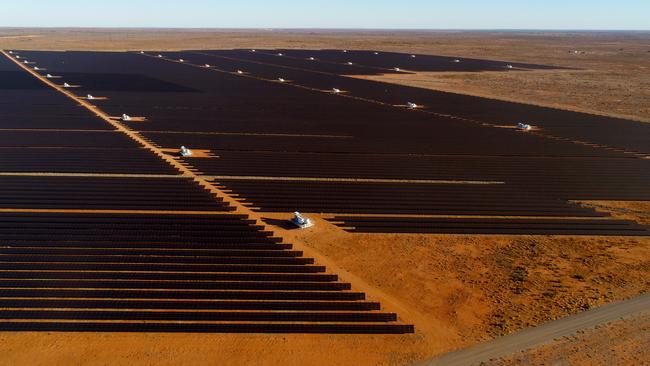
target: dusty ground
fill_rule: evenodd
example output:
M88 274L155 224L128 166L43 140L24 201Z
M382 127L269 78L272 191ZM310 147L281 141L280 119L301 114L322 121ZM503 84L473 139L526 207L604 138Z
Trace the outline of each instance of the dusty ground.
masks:
M650 290L650 238L622 238L549 236L348 234L322 223L316 230L295 233L297 238L332 260L344 269L365 279L371 286L379 289L415 312L414 320L429 324L421 331L433 335L442 330L454 336L447 339L447 347L452 348L507 333Z
M93 365L241 365L401 365L412 363L422 351L420 337L328 335L202 334L117 333L0 333L1 352L0 365L60 366Z
M650 33L631 34L596 34L562 35L543 34L522 36L515 35L500 37L480 36L476 38L462 37L453 49L453 44L432 47L427 53L436 53L470 57L534 63L568 67L576 70L548 71L461 73L420 73L409 75L397 75L371 76L366 78L413 86L545 106L597 114L608 115L650 122ZM576 50L581 52L577 54L570 52Z
M627 366L650 365L650 313L628 319L620 320L598 328L586 331L571 337L564 338L541 347L501 359L485 363L485 366L510 365L514 366L521 365L531 366L536 365L581 366L606 366L610 365Z
M416 86L528 103L623 117L650 122L650 32L610 32L556 33L550 32L524 33L520 32L398 31L362 31L353 33L346 31L220 30L116 30L94 29L19 29L0 28L0 49L80 50L132 50L151 49L162 50L240 48L325 48L376 49L392 51L537 63L575 68L579 70L494 73L420 73L408 76L381 76L376 79ZM580 51L577 55L569 51Z
M402 365L489 338L650 290L650 238L447 235L387 235L346 233L316 217L318 224L312 231L287 231L288 243L293 237L317 254L318 261L355 284L354 289L364 291L416 327L417 334L404 336L123 334L0 333L0 365L152 364L245 364ZM0 49L94 49L98 50L263 47L338 48L377 49L543 63L584 69L579 71L419 75L403 82L428 84L423 86L621 115L650 120L649 34L590 34L555 36L549 34L479 33L362 33L353 37L343 32L294 33L290 32L120 31L0 30ZM650 202L588 202L616 215L649 223ZM571 49L585 50L587 54L568 54ZM264 215L272 219L285 218L289 215Z

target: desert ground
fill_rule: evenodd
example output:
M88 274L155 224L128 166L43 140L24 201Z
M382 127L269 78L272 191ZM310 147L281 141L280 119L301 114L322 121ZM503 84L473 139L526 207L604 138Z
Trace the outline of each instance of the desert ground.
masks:
M278 335L91 333L0 333L1 364L62 365L87 364L159 365L174 364L244 364L403 365L614 301L650 291L650 238L556 236L349 234L315 215L316 227L310 231L277 229L287 241L298 243L308 254L383 305L417 327L414 335L387 336L353 335ZM650 122L650 33L378 32L285 31L133 30L113 31L94 29L0 29L0 49L81 50L163 50L240 48L330 48L371 49L537 63L573 68L569 70L534 71L511 73L420 73L402 76L372 76L376 80L447 91L614 116ZM639 344L647 343L650 336L646 317L617 323L511 358L496 361L492 364L524 364L563 360L569 364L590 364L581 357L608 359L603 347L616 351L634 346L631 357L608 358L629 366L648 359ZM650 225L650 202L595 202L582 203L622 218ZM287 214L261 214L262 219L288 219Z
M572 365L638 365L647 364L650 346L647 335L649 331L650 321L650 315L645 314L629 319L621 320L565 338L555 341L538 349L531 350L505 358L488 362L485 365L543 365L547 364Z

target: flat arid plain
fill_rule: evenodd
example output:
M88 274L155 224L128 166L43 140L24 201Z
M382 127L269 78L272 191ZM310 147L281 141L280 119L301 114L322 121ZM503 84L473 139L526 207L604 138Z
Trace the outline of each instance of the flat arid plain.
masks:
M647 135L633 136L650 122L650 32L541 32L373 31L16 29L0 29L0 49L14 53L70 80L67 89L54 83L50 87L83 104L86 92L74 92L85 84L100 83L109 101L95 100L99 117L114 122L126 106L144 121L121 121L116 129L170 162L185 175L211 187L210 192L222 203L249 217L340 279L388 312L397 314L398 325L414 325L412 334L326 334L253 333L0 331L0 364L60 365L83 364L164 365L171 364L400 365L411 364L611 303L645 294L650 290L650 239L645 231L650 222ZM323 120L341 112L363 113L359 103L367 103L404 125L404 131L394 131L390 123L376 125L354 114L350 121L325 125L303 124L310 129L299 136L288 123L267 119L268 125L250 123L257 131L242 131L226 123L209 130L210 118L232 117L226 110L207 116L191 116L197 125L183 124L180 109L163 110L161 99L173 104L172 92L199 98L206 85L238 76L193 81L214 67L236 75L237 66L253 87L269 84L283 96L310 103L305 93L321 92L313 85L323 81L349 82L350 90L333 91L351 102L318 109ZM490 361L489 365L506 364L638 365L650 362L646 346L650 338L647 315L641 314L561 339L550 339L544 346ZM339 57L317 50L335 50L367 58L365 51L419 57L442 56L459 65L473 59L495 61L509 70L408 70L404 72L375 72L358 61L360 73L326 71L342 65L323 62L313 69L273 60L271 53L296 58L306 55L301 49L326 57ZM488 99L457 99L495 103L481 111L490 118L465 114L463 101L453 111L434 111L433 102L416 107L435 112L415 122L399 116L419 113L390 102L395 90L425 98L420 89L455 100L457 94ZM520 144L511 122L499 119L510 105L545 107L585 117L579 128L564 131L562 124L537 125L535 118L520 121L532 124L529 143ZM439 139L416 138L419 124L430 117L454 130L448 118L506 135L506 141L465 130L446 146L444 133ZM118 93L127 90L101 78L110 75L144 74L151 65L161 65L131 91L151 94L128 99ZM305 212L317 225L304 230L292 230L285 223L295 208ZM197 156L181 160L164 155L188 139ZM414 231L408 219L441 219L437 230ZM593 130L621 120L621 139L601 135ZM190 203L162 208L170 212L194 212ZM496 221L516 231L484 231ZM354 95L353 85L375 90L376 94ZM467 153L458 147L465 137L476 145ZM592 231L581 229L582 220L599 220ZM383 227L373 220L387 218L402 226ZM290 110L288 118L298 121L303 112ZM230 52L257 49L261 56ZM101 76L88 76L94 66L102 69ZM98 62L102 51L115 62ZM132 69L119 63L138 58ZM9 135L22 127L1 127ZM426 125L422 133L435 133L435 126ZM515 179L516 190L510 192L508 179ZM281 112L262 102L269 114ZM139 192L145 195L150 183L144 182ZM136 114L139 102L148 113ZM169 187L170 198L182 189ZM236 106L241 113L255 105ZM548 109L541 108L538 117L543 120ZM156 97L157 108L145 108ZM574 224L566 229L556 219ZM293 86L300 92L282 94ZM40 51L100 51L90 53ZM279 81L283 71L293 76ZM163 76L178 69L178 76ZM78 127L76 134L92 129ZM468 189L451 188L467 183Z

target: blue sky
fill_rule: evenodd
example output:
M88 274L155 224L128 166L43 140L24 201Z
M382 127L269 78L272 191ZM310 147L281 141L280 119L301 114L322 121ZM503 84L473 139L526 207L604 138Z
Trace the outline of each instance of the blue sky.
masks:
M650 0L548 0L544 1L514 0L334 0L313 1L233 0L225 1L185 0L6 0L0 9L0 26L81 27L166 27L251 28L404 28L435 29L617 29L650 30Z

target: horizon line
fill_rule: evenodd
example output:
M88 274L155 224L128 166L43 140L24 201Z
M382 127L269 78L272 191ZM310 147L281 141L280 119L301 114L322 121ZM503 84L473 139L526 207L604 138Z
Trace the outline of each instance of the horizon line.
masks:
M307 31L439 31L443 32L448 31L465 32L480 31L500 31L523 32L650 32L650 28L646 29L630 29L610 28L606 29L590 28L491 28L422 28L390 27L386 28L362 27L355 28L347 27L199 27L159 26L140 26L136 27L116 26L57 26L53 27L47 26L0 26L0 29L100 29L123 30L229 30L252 31L296 31L300 30Z

